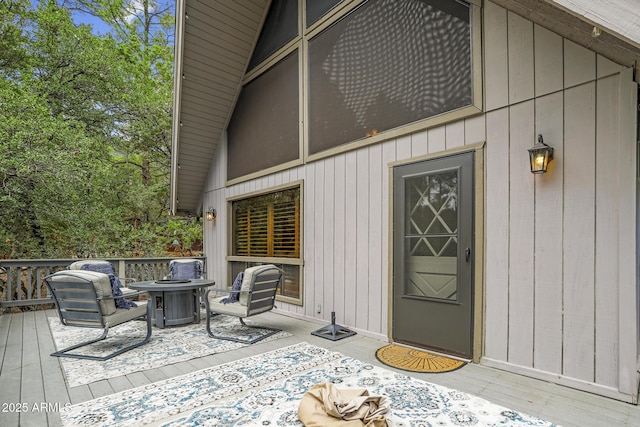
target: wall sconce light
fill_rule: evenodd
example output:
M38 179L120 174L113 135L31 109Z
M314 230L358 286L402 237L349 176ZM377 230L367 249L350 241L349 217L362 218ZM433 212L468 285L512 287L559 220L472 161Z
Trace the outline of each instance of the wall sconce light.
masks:
M544 143L542 135L538 135L536 144L528 150L530 159L530 164L531 172L535 174L541 173L545 173L547 170L548 164L553 158L553 148Z
M213 221L216 219L217 213L216 215L216 211L213 207L209 206L208 209L205 214L205 219L208 221Z

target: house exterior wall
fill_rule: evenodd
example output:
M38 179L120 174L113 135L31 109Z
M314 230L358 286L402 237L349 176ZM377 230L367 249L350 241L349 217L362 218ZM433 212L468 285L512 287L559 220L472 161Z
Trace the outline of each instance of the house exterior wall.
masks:
M278 302L278 311L326 324L335 310L337 322L366 335L388 339L390 282L389 164L484 141L484 331L481 363L628 401L636 401L638 340L636 269L636 155L635 132L636 90L631 71L490 2L483 3L484 114L322 159L261 178L226 187L226 141L221 141L206 184L203 206L214 206L218 212L216 223L205 223L205 249L208 259L208 276L221 284L231 283L224 258L228 253L228 198L303 180L303 237L304 265L303 306ZM549 173L535 176L528 171L527 151L539 133L555 150Z
M485 13L486 163L486 200L485 333L484 363L568 384L606 395L635 399L637 342L635 256L635 184L634 102L627 99L636 93L630 72L589 51L491 3L486 3ZM535 178L519 164L532 136L540 133L555 150L550 172Z

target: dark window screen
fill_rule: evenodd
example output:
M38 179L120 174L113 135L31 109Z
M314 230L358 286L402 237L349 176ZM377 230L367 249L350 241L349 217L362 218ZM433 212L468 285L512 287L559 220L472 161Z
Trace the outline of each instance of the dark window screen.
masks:
M344 0L306 0L306 23L307 27L309 27L330 10L338 4Z
M233 179L299 158L299 121L298 54L295 52L243 87L228 127L228 179Z
M298 35L298 0L273 0L268 13L248 68L250 70L259 64Z
M356 9L309 41L310 94L309 99L309 152L313 154L387 130L472 104L471 11L468 5L448 0L371 0Z

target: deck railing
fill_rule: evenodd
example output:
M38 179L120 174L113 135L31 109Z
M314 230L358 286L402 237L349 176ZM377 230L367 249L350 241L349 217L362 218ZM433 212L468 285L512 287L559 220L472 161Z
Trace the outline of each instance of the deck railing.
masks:
M43 278L50 274L64 269L79 259L52 259L48 260L0 260L0 309L7 307L29 307L34 309L43 304L52 304L53 302L44 283ZM169 274L169 263L173 258L100 258L110 261L114 266L120 278L131 278L137 281L161 279ZM206 257L196 257L205 262L206 271Z

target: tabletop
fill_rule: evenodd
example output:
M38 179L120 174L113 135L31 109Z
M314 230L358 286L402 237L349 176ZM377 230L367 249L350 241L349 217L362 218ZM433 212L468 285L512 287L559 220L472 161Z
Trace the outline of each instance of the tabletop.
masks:
M135 290L144 291L175 291L202 288L215 285L215 281L208 279L186 279L182 280L156 280L135 282L128 284L128 287Z

